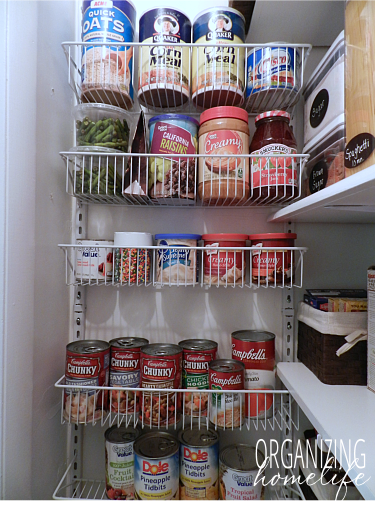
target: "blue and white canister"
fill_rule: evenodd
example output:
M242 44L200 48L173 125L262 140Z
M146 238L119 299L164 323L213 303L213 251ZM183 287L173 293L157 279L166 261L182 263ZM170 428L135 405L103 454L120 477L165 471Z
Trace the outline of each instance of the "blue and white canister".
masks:
M196 284L198 280L198 266L197 245L197 241L201 239L201 235L191 234L159 234L154 236L158 246L157 253L156 280L158 284L174 285L183 286Z

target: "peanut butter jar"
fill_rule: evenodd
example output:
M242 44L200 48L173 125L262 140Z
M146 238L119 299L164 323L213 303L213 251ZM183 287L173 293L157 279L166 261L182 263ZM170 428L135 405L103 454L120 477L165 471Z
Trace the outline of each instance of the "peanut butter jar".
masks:
M249 158L244 156L249 154L249 136L248 115L246 111L237 107L224 106L209 109L202 113L200 117L199 140L199 154L205 155L199 158L199 174L198 195L204 205L235 205L245 203L250 194L249 183Z

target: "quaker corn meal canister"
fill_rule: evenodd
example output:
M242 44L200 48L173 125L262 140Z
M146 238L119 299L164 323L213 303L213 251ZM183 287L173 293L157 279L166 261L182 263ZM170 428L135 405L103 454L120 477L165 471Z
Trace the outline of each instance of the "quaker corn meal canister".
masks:
M274 390L276 378L275 373L276 368L275 355L275 335L271 332L260 330L241 330L232 333L231 337L232 343L232 358L243 362L245 366L245 389L254 390ZM257 417L267 417L272 415L273 405L273 394L258 394L254 395L246 395L245 407L246 417L252 418Z
M198 281L198 267L197 250L192 248L197 246L197 241L201 239L201 235L189 234L156 234L155 238L158 247L157 252L157 260L156 271L157 283L171 285L179 285L183 286L190 285L195 285Z
M143 43L139 53L139 71L138 94L139 101L144 105L159 108L167 107L171 108L180 106L187 102L190 92L190 74L189 47L184 47L186 43L191 43L191 22L185 14L174 8L159 7L145 12L139 19L139 41ZM163 46L157 44L169 44Z
M228 7L218 7L205 10L196 17L193 23L193 42L197 44L204 44L204 47L193 47L192 56L192 96L195 106L207 108L216 105L230 105L241 106L244 100L245 74L245 50L241 46L245 40L245 19L239 11ZM238 48L232 44L240 45Z
M76 280L80 281L85 280L102 281L104 280L111 281L113 272L113 241L95 240L78 240L76 245L80 246L75 249L76 261Z
M108 395L106 390L96 390L95 387L108 386L109 380L109 371L110 347L107 341L95 340L84 340L73 342L67 345L66 350L65 382L66 386L73 386L72 388L68 387L64 390L64 407L63 416L67 421L77 423L84 423L91 422L98 419L102 416L102 410L106 408ZM82 386L92 386L93 389L81 389Z
M180 389L182 384L182 349L179 345L164 343L156 343L147 345L141 348L141 387L149 389ZM181 393L175 393L145 392L142 394L140 418L144 425L157 427L175 424L180 421L181 413Z
M183 362L182 385L182 389L201 389L205 390L209 389L209 363L216 358L217 350L218 346L217 342L205 339L190 339L179 342L183 350ZM184 414L201 417L207 415L208 401L208 393L184 393Z
M199 140L199 154L204 156L199 158L198 194L204 205L233 205L246 202L250 194L249 185L249 160L245 155L249 155L249 134L248 115L246 111L237 107L214 107L203 112L200 117Z
M231 390L244 390L244 375L245 367L243 363L232 359L216 359L209 364L209 388L219 392L210 394L209 409L210 414L209 418L211 423L216 427L228 429L238 428L243 424L245 416L245 401L243 393L232 393Z
M113 426L106 430L105 435L105 461L106 467L105 471L106 477L106 496L110 499L134 500L134 442L139 437L140 433L138 429L131 427L119 426L121 427Z
M135 337L121 337L109 341L110 347L110 362L109 385L114 388L119 387L139 388L140 382L140 353L141 347L149 343L148 339ZM109 403L111 411L124 414L128 413L139 412L139 392L129 391L114 390L109 392Z
M134 451L135 455L134 464L135 486L135 500L179 500L179 441L171 434L158 431L145 434L138 438L134 445Z
M197 425L193 425L193 427L185 429L179 432L178 438L180 443L180 500L217 500L219 496L219 470L218 466L219 450L219 436L217 432L203 427L199 429Z
M230 445L220 452L219 461L219 488L220 500L259 500L264 498L264 488L261 480L264 475L264 469L261 473L259 470L265 459L263 453L255 448L244 444Z
M126 46L126 42L133 42L136 13L135 6L128 0L84 0L82 10L82 41L93 45L82 45L82 66L81 70L82 86L82 101L104 103L128 109L133 105L132 69L133 47ZM110 43L125 43L116 46Z
M299 99L298 93L301 87L301 62L299 50L284 43L275 43L268 46L258 47L249 49L247 56L247 77L246 100L246 108L249 112L256 113L264 112L266 106L281 109L293 106Z
M203 259L204 283L208 285L244 286L246 270L246 251L239 249L235 249L235 247L246 247L246 241L249 236L242 234L203 234L202 239L205 247ZM234 247L230 249L219 250L224 247Z
M268 285L287 286L292 287L293 283L293 276L295 268L295 253L290 248L294 247L294 242L297 237L295 233L266 233L262 234L255 234L248 236L252 246L260 250L251 250L251 280L256 285ZM277 247L281 247L286 249L267 249L267 248Z
M187 158L182 155L197 155L198 143L198 129L199 123L197 119L182 114L166 114L152 117L149 121L150 153L163 155L160 157L150 158L149 179L149 196L158 198L162 197L196 199L196 157Z

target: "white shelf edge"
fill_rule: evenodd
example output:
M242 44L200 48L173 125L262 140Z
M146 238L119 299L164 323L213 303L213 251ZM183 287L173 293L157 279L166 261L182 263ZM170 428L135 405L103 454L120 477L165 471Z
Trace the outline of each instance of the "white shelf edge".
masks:
M375 211L375 164L365 169L316 193L297 201L286 207L275 212L273 215L269 216L268 221L273 223L290 221L297 222L336 222L341 223L353 222L357 223L366 222L373 222Z
M368 481L359 486L358 490L366 500L375 500L375 461L373 457L375 453L375 439L373 431L373 421L375 417L375 394L368 390L366 386L357 386L327 385L323 383L309 370L301 363L285 363L278 363L277 370L278 376L309 420L324 440L337 440L337 455L333 446L332 451L343 467L348 472L348 465L345 459L340 461L339 447L341 439L345 445L351 439L353 447L357 440L365 440L358 448L358 452L365 452L365 468L361 469L356 467L349 470L348 475L353 480L360 474L364 474Z

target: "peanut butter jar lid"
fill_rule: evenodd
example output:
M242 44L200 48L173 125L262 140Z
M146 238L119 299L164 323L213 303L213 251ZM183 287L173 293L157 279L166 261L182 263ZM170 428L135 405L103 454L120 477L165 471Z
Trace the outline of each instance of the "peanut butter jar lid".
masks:
M215 107L208 109L201 114L200 119L200 125L210 120L217 119L226 118L237 119L248 123L248 114L245 110L238 107L230 106L222 106L220 107Z

